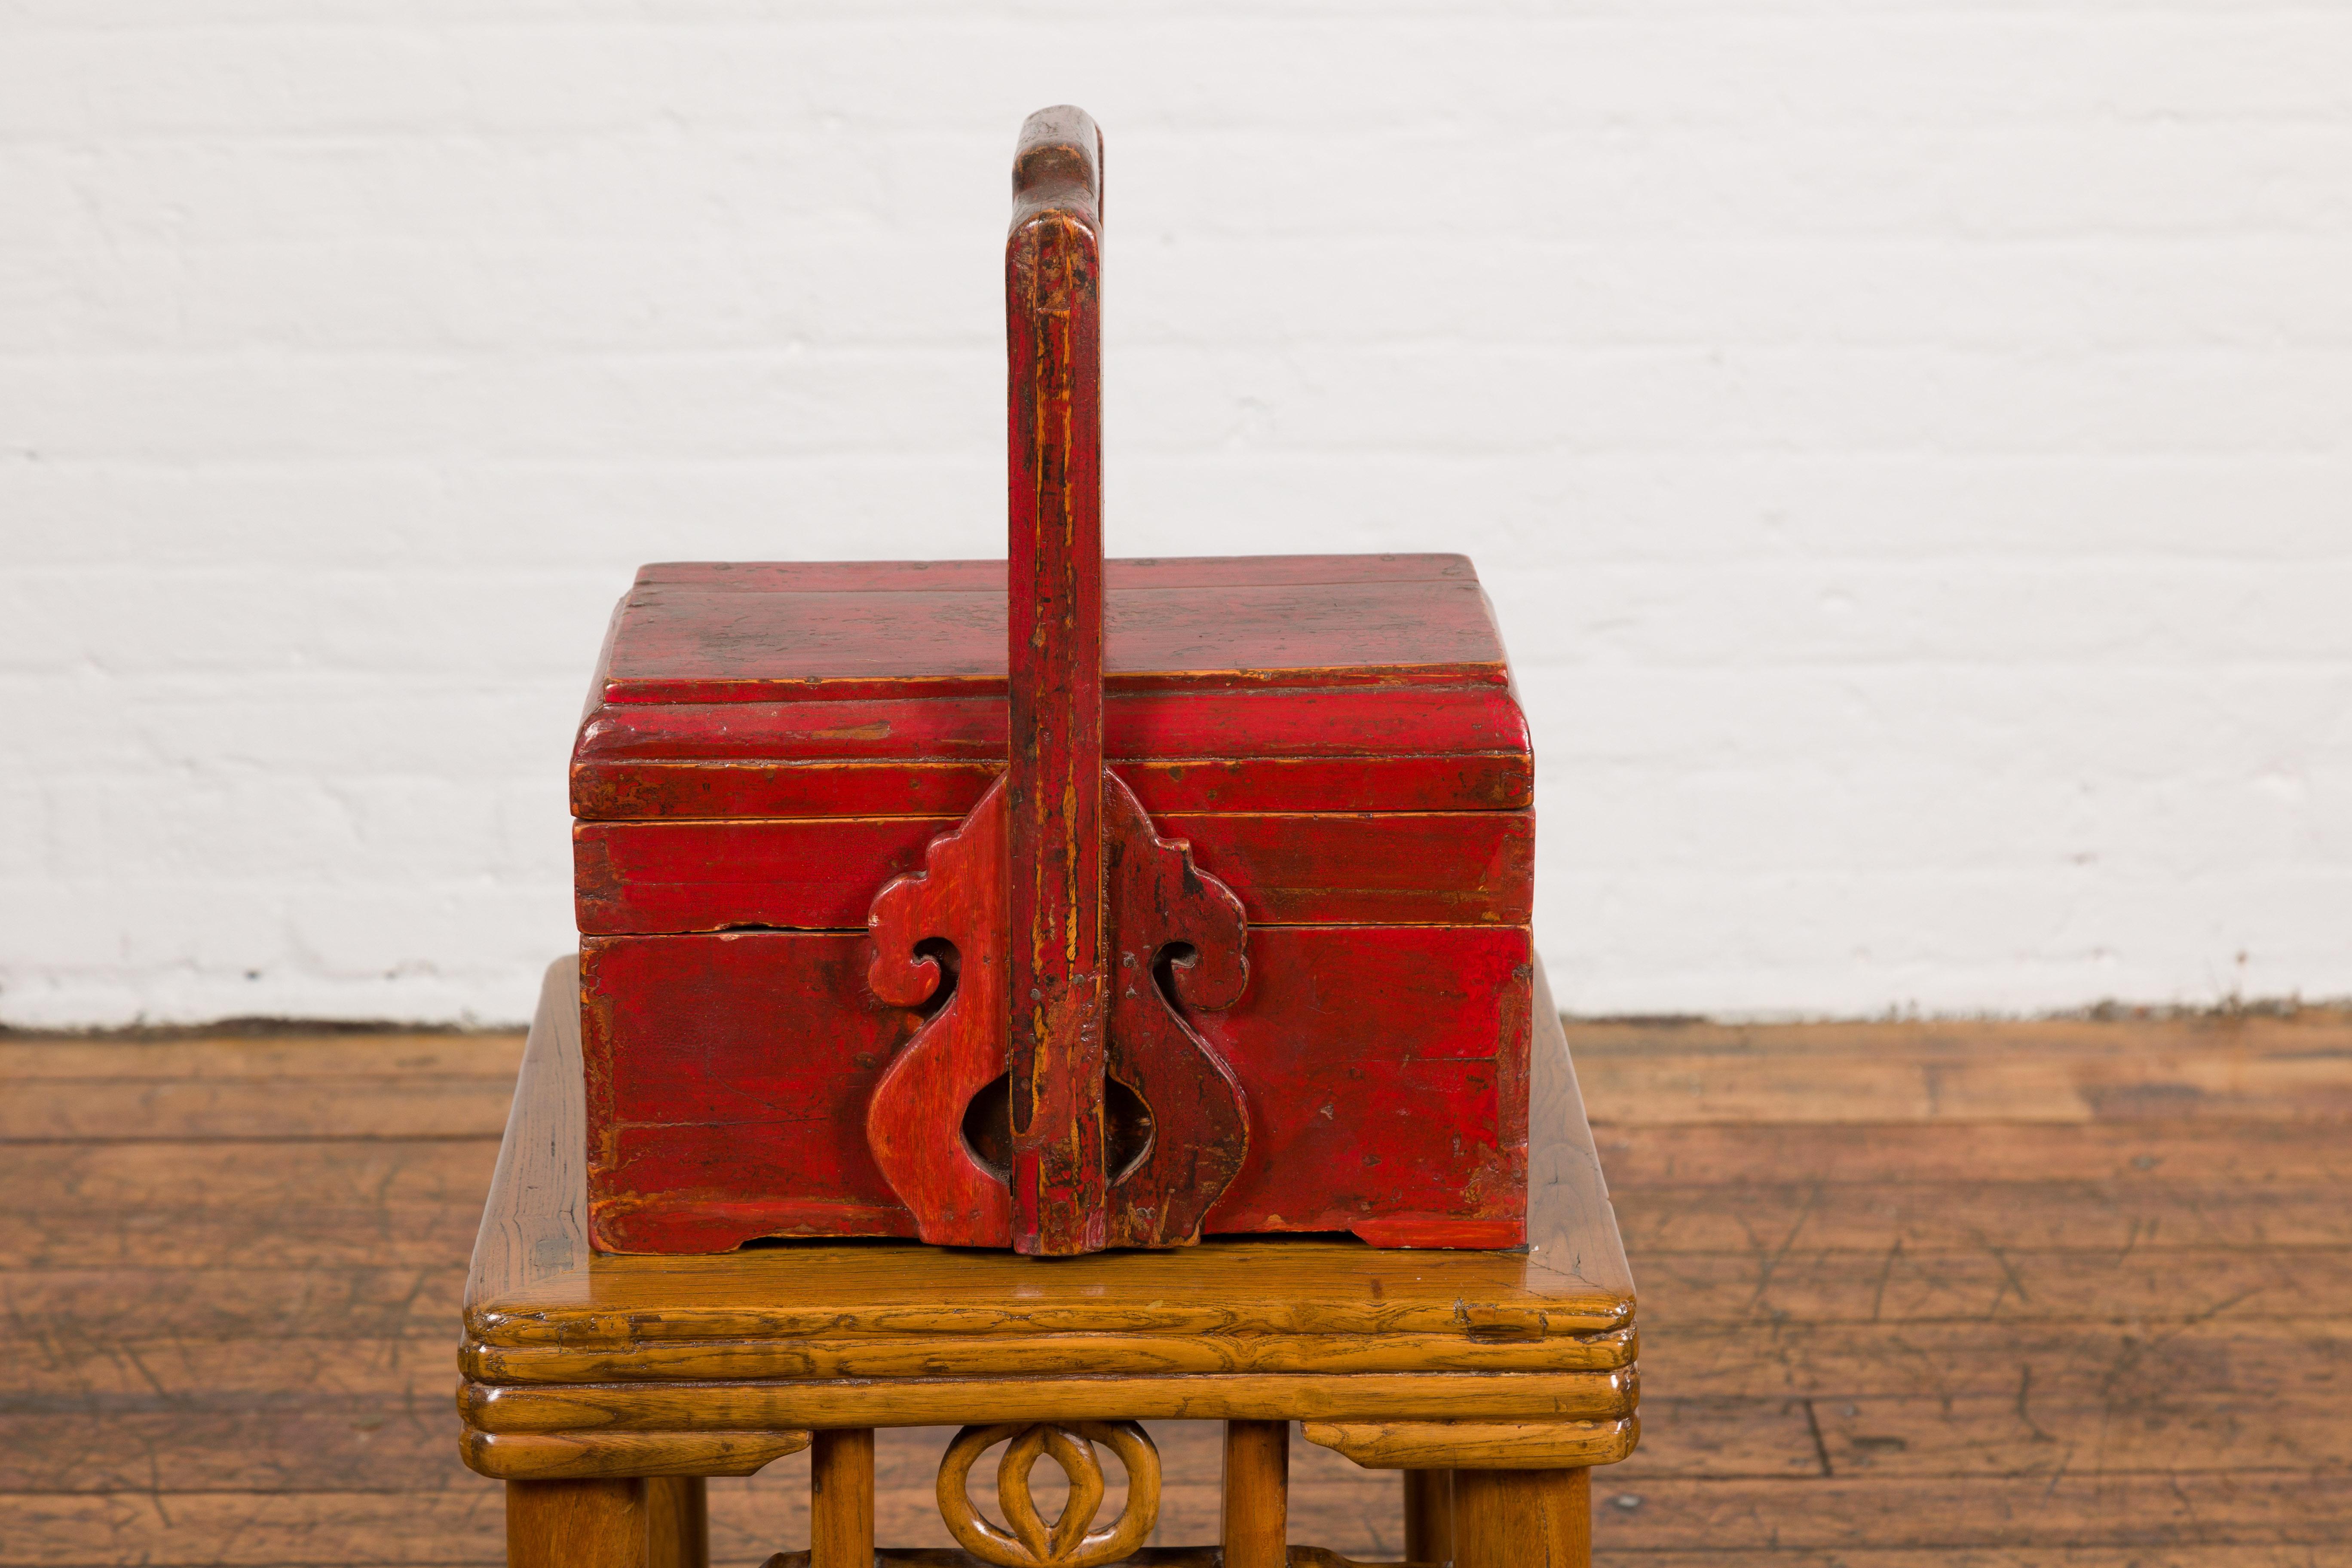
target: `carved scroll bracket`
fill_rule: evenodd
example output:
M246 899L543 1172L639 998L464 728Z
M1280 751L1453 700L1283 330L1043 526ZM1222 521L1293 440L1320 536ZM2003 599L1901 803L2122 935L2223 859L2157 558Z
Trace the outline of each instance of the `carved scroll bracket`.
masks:
M867 1143L887 1180L914 1215L921 1239L938 1245L1006 1247L1013 1238L1009 1187L966 1142L961 1130L968 1106L1005 1071L1007 903L1003 869L1007 828L1006 785L1001 778L956 829L931 841L923 873L893 879L877 896L868 920L875 943L867 980L877 996L891 1005L931 1009L929 1016L887 1065L867 1105Z
M1107 770L1103 775L1109 950L1114 963L1106 1072L1137 1094L1151 1113L1151 1142L1126 1170L1111 1173L1109 1239L1115 1247L1163 1247L1196 1240L1206 1213L1238 1173L1248 1148L1247 1110L1240 1082L1214 1048L1192 1027L1176 1004L1217 1011L1237 1001L1246 984L1245 923L1242 905L1229 889L1193 866L1188 842L1160 837L1145 810L1122 781Z
M1231 1068L1186 1018L1185 1009L1218 1010L1236 1001L1247 984L1244 911L1232 890L1193 865L1188 843L1161 837L1127 785L1107 770L1102 774L1107 945L1114 967L1101 1080L1067 1089L1098 1100L1114 1083L1131 1092L1147 1129L1133 1148L1113 1148L1105 1177L1106 1239L1112 1247L1166 1247L1195 1241L1206 1213L1241 1169L1250 1140L1244 1093ZM1014 1213L1004 1169L993 1166L968 1130L983 1119L1002 1139L1004 1106L983 1098L1007 1072L1009 910L1003 868L1008 843L1008 788L1001 779L955 829L931 841L922 872L893 879L871 906L869 984L883 1002L930 1013L886 1068L868 1104L866 1132L878 1167L915 1217L920 1238L932 1244L1005 1247L1013 1241Z
M1003 1568L1091 1568L1129 1556L1149 1537L1157 1521L1160 1497L1160 1457L1146 1431L1135 1422L970 1425L960 1430L941 1460L937 1494L943 1520L961 1545L974 1556ZM1009 1530L988 1520L968 1495L969 1473L982 1453L999 1443L1009 1443L998 1470L998 1500ZM1051 1457L1069 1479L1069 1497L1058 1518L1048 1524L1036 1506L1030 1484L1038 1458ZM1128 1494L1124 1510L1109 1525L1090 1529L1107 1491L1095 1444L1110 1447L1128 1473Z

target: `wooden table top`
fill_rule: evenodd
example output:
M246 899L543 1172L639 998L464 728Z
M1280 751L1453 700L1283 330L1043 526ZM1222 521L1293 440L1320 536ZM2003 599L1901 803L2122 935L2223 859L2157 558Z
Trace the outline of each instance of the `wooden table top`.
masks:
M1535 985L1528 1247L1501 1252L1375 1249L1349 1238L1254 1237L1177 1249L1047 1259L893 1240L792 1242L699 1258L591 1255L585 1221L584 1120L573 962L550 968L471 1266L461 1363L472 1385L460 1402L478 1428L676 1424L741 1420L743 1385L762 1385L761 1421L810 1415L786 1386L953 1384L1018 1377L1055 1410L1093 1405L1081 1383L1117 1379L1120 1415L1231 1415L1278 1399L1289 1415L1618 1417L1633 1408L1635 1296L1556 1012L1539 970ZM858 1418L887 1426L940 1417L922 1403L881 1400L856 1402ZM1137 1405L1135 1382L1183 1385Z

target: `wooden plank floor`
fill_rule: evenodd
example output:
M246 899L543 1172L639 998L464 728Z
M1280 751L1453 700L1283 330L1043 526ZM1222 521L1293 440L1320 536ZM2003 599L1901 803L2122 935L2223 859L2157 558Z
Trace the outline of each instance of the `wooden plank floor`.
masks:
M1773 1563L1778 1568L2285 1568L2352 1563L2352 1017L2314 1010L2284 1019L1764 1028L1580 1024L1570 1034L1643 1296L1644 1447L1595 1488L1599 1554L1613 1563ZM499 1494L456 1463L452 1348L464 1268L520 1051L517 1037L358 1035L111 1043L0 1038L0 1288L9 1341L0 1365L0 1565L486 1563L500 1560ZM1396 1482L1298 1445L1294 1537L1373 1557L1400 1550ZM803 1460L712 1486L717 1561L740 1565L804 1540ZM881 1455L885 1537L943 1545L929 1494L940 1433L894 1434ZM1163 1540L1210 1540L1215 1523L1213 1427L1160 1426L1170 1473Z

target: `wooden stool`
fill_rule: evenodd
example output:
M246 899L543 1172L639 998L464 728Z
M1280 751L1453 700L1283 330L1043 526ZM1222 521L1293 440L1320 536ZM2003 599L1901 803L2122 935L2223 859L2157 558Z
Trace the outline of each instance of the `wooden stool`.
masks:
M813 1444L812 1552L772 1559L772 1568L971 1563L1088 1568L1118 1561L1248 1568L1348 1563L1330 1552L1285 1544L1288 1423L1365 1467L1403 1471L1408 1557L1477 1568L1590 1562L1589 1467L1624 1458L1637 1439L1634 1293L1552 1001L1538 968L1535 983L1528 1247L1523 1253L1374 1249L1350 1240L1262 1237L1054 1260L901 1242L792 1244L710 1257L591 1257L586 1244L583 1089L574 960L552 966L533 1027L468 1279L459 1396L467 1464L508 1484L509 1561L517 1568L703 1568L708 1556L702 1477L746 1475ZM961 1422L940 1474L942 1517L969 1552L875 1552L873 1428ZM1218 1548L1140 1549L1157 1520L1160 1467L1139 1419L1225 1421L1222 1557ZM1009 1531L982 1516L963 1489L973 1461L996 1442L1009 1442L998 1489ZM1040 1520L1025 1478L1043 1455L1069 1473L1071 1500L1059 1521ZM1099 1527L1097 1447L1111 1447L1130 1476L1125 1511Z

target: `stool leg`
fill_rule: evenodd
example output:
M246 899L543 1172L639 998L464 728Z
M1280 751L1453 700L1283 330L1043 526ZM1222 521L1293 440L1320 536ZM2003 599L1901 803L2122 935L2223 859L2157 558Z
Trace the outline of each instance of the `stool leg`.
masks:
M1233 1419L1225 1424L1222 1502L1223 1568L1283 1568L1286 1562L1286 1502L1289 1422Z
M639 1479L509 1481L506 1511L509 1568L648 1568L646 1483Z
M1454 1558L1453 1473L1449 1470L1409 1470L1403 1472L1405 1559L1417 1563L1444 1564Z
M1455 1568L1591 1568L1591 1514L1589 1469L1559 1470L1464 1469L1454 1472Z
M648 1568L709 1568L709 1531L706 1482L700 1476L654 1479L646 1481L648 1543Z
M811 1568L872 1568L874 1562L875 1510L875 1447L873 1428L819 1430L813 1435L812 1456Z

